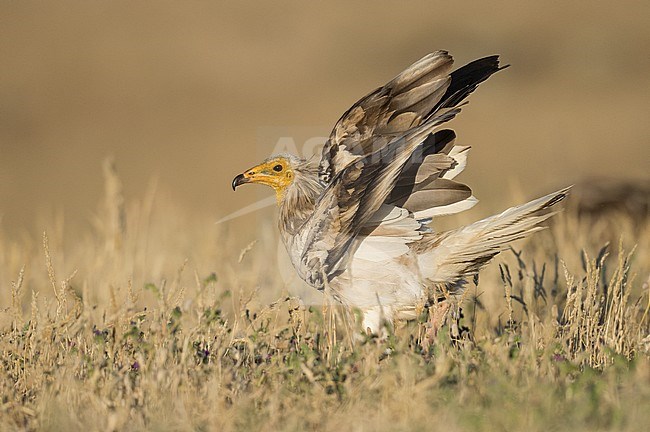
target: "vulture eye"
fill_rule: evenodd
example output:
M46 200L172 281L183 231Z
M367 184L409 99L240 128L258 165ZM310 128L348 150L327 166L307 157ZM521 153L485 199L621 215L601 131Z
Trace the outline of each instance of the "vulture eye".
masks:
M279 164L275 166L274 165L273 170L277 172L281 172L283 170L283 166Z

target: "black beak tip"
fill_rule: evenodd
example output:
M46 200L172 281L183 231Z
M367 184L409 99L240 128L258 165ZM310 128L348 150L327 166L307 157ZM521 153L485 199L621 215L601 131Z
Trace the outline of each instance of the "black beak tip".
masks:
M246 182L246 179L243 174L241 174L236 177L235 178L232 183L232 187L233 191L235 191L237 187Z

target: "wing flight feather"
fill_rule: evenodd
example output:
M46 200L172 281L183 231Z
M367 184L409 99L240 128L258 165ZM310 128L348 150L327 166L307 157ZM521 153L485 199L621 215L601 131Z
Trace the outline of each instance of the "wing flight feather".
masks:
M475 201L468 186L451 180L464 166L467 148L454 147L455 133L450 130L435 131L443 123L453 118L460 110L460 104L481 82L500 69L497 56L480 59L450 73L454 59L445 51L437 51L422 58L385 85L369 94L354 105L339 119L323 149L319 170L319 178L325 189L317 201L312 216L301 226L299 236L304 239L300 262L301 272L309 284L321 288L328 281L345 270L349 251L360 245L357 237L368 238L367 230L379 219L383 230L389 225L383 217L377 218L378 211L382 208L404 207L413 221L419 223L430 214L473 205ZM394 252L401 251L400 240L395 243Z

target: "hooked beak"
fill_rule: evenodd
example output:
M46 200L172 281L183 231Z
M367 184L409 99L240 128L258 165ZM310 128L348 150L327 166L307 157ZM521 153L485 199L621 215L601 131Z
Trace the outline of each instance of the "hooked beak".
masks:
M234 178L232 185L233 191L235 191L237 187L243 184L250 182L250 180L243 175L245 174L241 174Z

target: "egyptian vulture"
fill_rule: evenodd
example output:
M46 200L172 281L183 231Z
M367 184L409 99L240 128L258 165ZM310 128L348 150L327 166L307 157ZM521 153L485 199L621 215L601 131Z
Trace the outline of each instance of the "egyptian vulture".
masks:
M423 305L460 296L469 278L511 243L543 228L539 225L554 213L553 206L566 197L569 187L455 230L436 233L429 225L433 217L457 213L472 207L478 202L469 187L453 179L465 168L469 147L455 145L455 132L440 127L455 117L466 99L481 83L501 69L497 55L474 61L452 72L453 58L445 51L438 51L423 57L386 84L361 99L341 116L325 144L318 164L287 154L273 157L237 176L232 183L233 189L245 183L258 183L274 188L279 208L279 231L292 263L300 277L316 289L324 290L345 306L363 311L363 330L379 333L385 322L414 318Z

